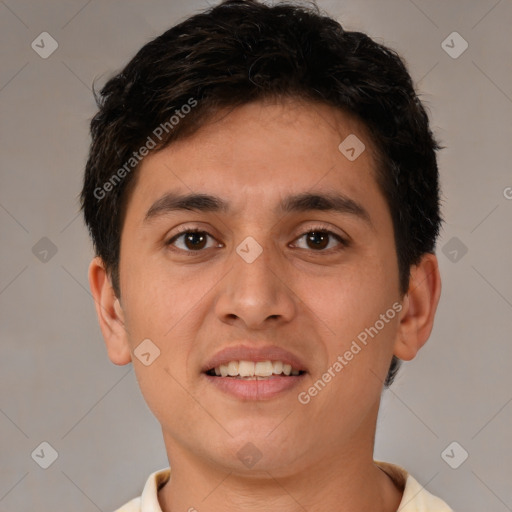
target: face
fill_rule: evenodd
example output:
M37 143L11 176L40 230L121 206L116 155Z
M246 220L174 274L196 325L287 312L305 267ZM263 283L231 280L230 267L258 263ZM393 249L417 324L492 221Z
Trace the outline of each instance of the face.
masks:
M252 103L223 114L193 135L145 158L130 198L122 232L120 266L121 309L127 333L125 339L144 398L162 426L171 465L173 454L189 452L238 473L251 470L244 456L261 457L253 470L266 470L283 476L294 470L324 463L336 454L371 450L382 384L391 359L399 325L400 296L398 270L391 217L387 204L377 185L372 146L362 125L328 106L289 100L279 103ZM243 372L253 364L262 377L249 380L223 374L237 372ZM359 145L338 146L350 135L357 137L366 147L358 157ZM140 343L145 341L146 365L133 355ZM292 365L299 375L283 375L280 362ZM198 195L213 197L184 201L177 196Z

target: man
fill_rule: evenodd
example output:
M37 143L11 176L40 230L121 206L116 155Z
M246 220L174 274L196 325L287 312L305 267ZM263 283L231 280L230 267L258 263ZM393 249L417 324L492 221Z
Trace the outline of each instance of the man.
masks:
M91 123L92 141L82 193L82 207L97 253L89 268L89 280L110 361L121 366L132 362L145 400L161 425L170 467L151 473L141 494L118 511L224 511L245 510L381 512L451 511L443 501L429 494L404 468L373 460L375 430L382 388L391 384L401 360L412 360L430 335L441 288L435 249L440 223L436 143L403 61L393 52L360 33L344 31L338 23L312 9L282 4L271 7L251 0L229 0L208 11L189 18L144 46L125 68L105 85L98 99L99 111Z

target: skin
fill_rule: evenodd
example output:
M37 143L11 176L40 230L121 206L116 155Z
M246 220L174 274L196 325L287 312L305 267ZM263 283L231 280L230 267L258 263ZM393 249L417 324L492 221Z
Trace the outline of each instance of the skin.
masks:
M172 477L158 494L163 512L186 510L232 511L239 510L389 512L397 510L403 493L373 461L374 438L381 393L392 355L410 361L430 336L441 287L436 256L428 253L412 268L408 294L400 295L396 252L390 210L377 185L372 145L363 126L347 115L326 105L290 100L275 102L256 102L235 109L202 126L196 133L144 158L128 205L121 238L120 277L121 298L116 297L101 259L95 258L90 265L89 280L110 360L119 366L132 362L143 396L161 425ZM223 394L201 375L201 366L219 350L242 341L252 345L276 344L299 356L309 367L302 386L270 400L245 401ZM351 198L367 210L371 224L353 214L328 211L277 213L273 210L288 193L337 191ZM353 340L398 301L403 308L306 406L298 402L297 394L313 385L336 359L348 350ZM144 223L146 212L163 193L173 190L183 193L200 192L219 196L232 204L229 213L217 212L173 211ZM212 235L199 252L181 236L173 245L165 245L182 228L199 228ZM327 248L319 249L304 236L319 225L349 240L347 246L330 237ZM337 147L351 132L364 142L366 150L351 163ZM147 337L159 348L161 356L145 367L132 351ZM237 246L250 235L264 250L250 265L236 253ZM263 456L251 469L243 465L236 453L250 441Z

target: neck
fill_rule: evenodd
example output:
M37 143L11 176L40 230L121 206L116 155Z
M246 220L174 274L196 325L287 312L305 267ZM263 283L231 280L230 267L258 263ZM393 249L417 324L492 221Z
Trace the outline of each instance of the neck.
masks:
M332 450L292 473L285 468L281 471L271 469L253 470L243 473L236 469L212 464L166 439L166 445L170 454L171 478L158 494L162 512L188 511L192 512L207 509L212 512L234 512L242 509L248 512L265 511L294 512L335 510L339 512L396 512L403 494L385 473L374 464L372 454L373 446L369 453L363 453L360 446L353 442L347 450Z

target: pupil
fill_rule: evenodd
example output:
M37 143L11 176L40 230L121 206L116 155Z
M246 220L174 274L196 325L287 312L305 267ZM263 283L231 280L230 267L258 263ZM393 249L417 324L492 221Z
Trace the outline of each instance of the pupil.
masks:
M313 242L317 249L318 248L323 248L327 246L328 236L326 233L320 232L311 232L308 237L309 241ZM320 243L317 243L318 238L322 239Z

